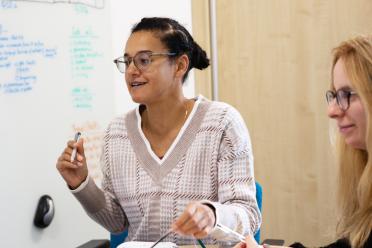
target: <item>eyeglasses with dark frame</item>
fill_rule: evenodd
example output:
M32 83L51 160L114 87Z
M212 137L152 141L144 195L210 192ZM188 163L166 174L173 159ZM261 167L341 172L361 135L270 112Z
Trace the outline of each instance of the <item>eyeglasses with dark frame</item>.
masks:
M330 105L336 97L336 101L339 107L344 111L345 111L349 108L350 104L350 97L353 95L357 95L357 93L353 91L341 89L336 91L328 90L326 93L326 97L328 105Z
M137 53L132 57L126 56L122 56L115 59L114 62L121 73L125 73L132 61L136 67L138 69L142 72L147 70L149 67L152 61L152 57L155 56L172 56L176 55L176 53L166 52L159 52L145 51L141 51Z

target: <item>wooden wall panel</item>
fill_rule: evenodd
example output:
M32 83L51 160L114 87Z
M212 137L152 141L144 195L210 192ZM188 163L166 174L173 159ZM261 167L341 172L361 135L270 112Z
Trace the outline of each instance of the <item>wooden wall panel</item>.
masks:
M336 169L329 140L329 122L326 113L325 91L329 88L330 74L331 48L343 40L360 33L372 32L372 2L368 0L360 0L354 1L342 0L217 0L217 23L219 74L219 99L235 106L242 114L250 131L254 149L256 179L264 186L262 238L284 238L288 244L294 241L301 241L310 246L325 244L333 239L335 228L335 189ZM194 20L199 16L193 15ZM201 27L194 27L194 31Z
M210 32L209 31L210 27L209 16L209 0L192 0L192 10L193 36L196 42L206 51L209 58L211 58ZM210 99L212 98L212 83L211 66L201 71L194 68L195 78L195 90L197 95L201 94Z

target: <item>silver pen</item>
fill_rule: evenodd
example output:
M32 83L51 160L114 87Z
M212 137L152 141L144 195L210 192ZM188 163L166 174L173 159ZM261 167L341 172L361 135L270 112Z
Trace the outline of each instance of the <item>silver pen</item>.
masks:
M227 234L231 234L235 238L242 242L245 242L245 237L242 235L225 226L221 224L218 224L217 222L216 227L218 228L223 231L223 232Z
M76 154L77 152L77 148L75 147L72 152L71 155L71 159L70 157L71 163L75 161ZM78 142L78 141L81 136L81 132L77 132L75 135L74 139L75 143Z
M156 241L155 240L155 244L154 242L150 248L153 248L154 247L165 238L171 233L173 232L171 231L169 231L162 236Z

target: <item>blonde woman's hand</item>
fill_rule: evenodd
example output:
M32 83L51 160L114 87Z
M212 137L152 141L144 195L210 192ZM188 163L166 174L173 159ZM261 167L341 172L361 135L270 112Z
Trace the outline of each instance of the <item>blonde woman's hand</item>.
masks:
M253 236L247 235L249 236L246 236L245 242L241 242L234 246L233 248L264 248L260 245L258 245Z
M182 235L189 235L199 239L206 237L211 231L214 227L215 223L215 214L213 209L207 205L200 202L190 202L187 206L183 213L180 216L172 225L172 230Z
M246 236L245 242L241 242L234 246L233 248L288 248L290 247L281 246L263 245L261 245L257 244L257 243L253 236L247 235L249 236Z
M84 151L83 139L79 139L78 142L72 140L68 141L67 145L63 152L60 156L57 161L56 167L59 172L68 185L71 189L75 189L87 178L88 174L86 159ZM71 161L71 155L74 148L76 148L76 157L72 163Z

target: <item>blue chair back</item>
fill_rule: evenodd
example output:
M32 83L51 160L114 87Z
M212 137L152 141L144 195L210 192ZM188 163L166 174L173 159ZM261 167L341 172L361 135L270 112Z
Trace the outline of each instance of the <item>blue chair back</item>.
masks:
M110 248L117 248L117 246L123 243L126 238L128 234L127 230L126 232L125 230L124 232L116 234L111 233L110 236Z
M257 182L255 182L256 188L256 198L259 209L261 212L262 214L262 186ZM259 229L254 236L255 239L258 244L260 243L260 229Z
M115 248L122 243L123 243L126 238L128 234L127 230L122 233L116 234L111 233L110 236L110 248ZM256 188L256 198L260 211L262 211L262 187L259 183L255 182ZM254 237L258 244L259 242L260 244L260 229L259 229L254 236Z

